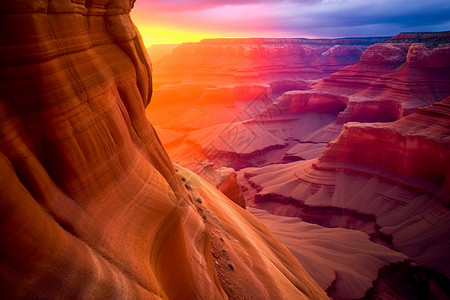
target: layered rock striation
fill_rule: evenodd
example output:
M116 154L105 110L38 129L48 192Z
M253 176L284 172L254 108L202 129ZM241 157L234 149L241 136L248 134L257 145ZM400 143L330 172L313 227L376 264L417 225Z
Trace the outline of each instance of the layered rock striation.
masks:
M387 41L369 46L362 54L359 63L344 67L328 77L322 79L309 90L295 90L287 91L263 108L252 119L254 123L258 124L267 131L290 144L286 147L285 156L281 162L301 159L305 157L311 158L310 153L320 154L326 144L337 138L346 122L391 122L413 113L419 108L442 100L450 95L449 40L449 32L401 34ZM307 119L316 128L311 131L291 130ZM286 137L288 131L296 133ZM306 151L305 155L298 151ZM330 120L324 123L323 119ZM314 152L308 151L314 148ZM311 118L312 113L315 117Z
M327 299L325 294L304 270L291 253L255 218L240 208L203 180L185 170L175 171L144 111L152 94L150 64L138 32L128 16L134 1L89 1L5 1L0 4L2 35L0 50L0 178L0 296L6 299L54 298L75 299L187 299L266 298L295 299L308 298Z
M304 39L222 39L204 40L198 43L184 43L174 49L171 54L159 60L154 64L157 89L148 114L151 120L157 125L169 128L201 128L205 126L194 126L198 119L191 112L201 113L206 105L211 106L226 103L228 107L221 107L222 112L221 121L228 116L228 121L232 121L235 115L240 113L239 103L234 109L235 102L243 101L249 103L258 97L266 98L265 105L269 104L274 97L292 89L308 89L317 80L328 76L341 68L358 62L364 50L370 45L387 40L387 38L361 38L353 39L316 40ZM173 106L175 102L190 103L191 107L178 110L181 118L185 121L174 124L172 120L159 113L164 111L164 107ZM216 125L219 121L210 120L209 125ZM248 114L245 118L250 118L255 114Z
M444 100L435 104L418 109L417 113L407 116L396 122L388 123L347 123L339 138L328 145L326 150L317 163L317 167L327 168L328 165L340 165L344 168L365 170L380 170L380 176L387 174L394 174L417 180L418 185L420 180L424 186L429 190L442 193L442 199L447 206L450 188L449 184L450 180L449 174L450 160L449 156L450 150L450 96Z

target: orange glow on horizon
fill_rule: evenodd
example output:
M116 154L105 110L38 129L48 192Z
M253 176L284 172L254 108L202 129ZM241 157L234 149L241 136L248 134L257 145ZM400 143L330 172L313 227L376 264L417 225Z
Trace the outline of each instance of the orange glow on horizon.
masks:
M287 32L268 31L266 32L244 32L240 30L236 31L229 28L224 30L212 31L207 28L196 26L186 26L186 24L181 25L175 20L170 24L158 21L152 22L152 18L147 14L139 10L132 10L131 15L134 23L138 29L147 48L156 44L179 44L189 42L198 42L204 39L225 38L295 38L300 36L294 36ZM316 38L318 37L305 35L299 37L306 38Z
M167 27L163 26L139 26L139 24L136 24L144 41L145 46L149 47L154 44L178 44L186 42L197 42L203 39L214 38L222 38L225 37L221 35L199 32L191 31L183 29Z
M138 29L147 48L156 44L178 44L188 42L198 42L204 39L217 38L235 38L242 37L240 32L238 35L227 30L216 30L195 24L179 23L180 20L174 19L169 22L167 20L159 21L158 17L147 11L144 6L140 8L136 7L131 11L132 20Z
M218 34L182 29L163 26L147 26L149 25L141 26L135 22L136 25L141 35L145 45L147 48L153 45L158 44L179 44L189 42L198 42L204 39L225 38L297 38L292 36L278 35L276 34L273 36L268 37L247 35L235 36L222 35ZM314 39L321 38L325 37L307 36L301 36L301 38Z

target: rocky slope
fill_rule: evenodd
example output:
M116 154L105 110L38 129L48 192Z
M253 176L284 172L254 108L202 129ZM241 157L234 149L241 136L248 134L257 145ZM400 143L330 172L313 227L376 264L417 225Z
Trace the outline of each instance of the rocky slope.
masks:
M237 174L234 169L227 167L223 167L217 168L215 164L211 163L204 163L193 161L194 162L184 163L184 167L196 173L202 178L214 186L230 199L232 201L245 209L245 201L239 185L237 181Z
M407 256L369 241L369 236L359 231L340 228L328 228L305 222L298 218L273 215L264 210L248 207L249 211L263 221L288 249L301 261L305 261L304 267L322 287L327 290L327 294L334 299L359 299L364 298L378 276L379 269L386 265L404 261Z
M151 67L141 39L129 16L133 1L78 1L4 1L0 4L2 35L0 51L0 190L0 296L6 299L219 299L248 299L260 297L278 299L329 299L287 249L281 245L261 222L233 203L208 183L185 169L175 171L153 128L146 118L144 109L151 99Z

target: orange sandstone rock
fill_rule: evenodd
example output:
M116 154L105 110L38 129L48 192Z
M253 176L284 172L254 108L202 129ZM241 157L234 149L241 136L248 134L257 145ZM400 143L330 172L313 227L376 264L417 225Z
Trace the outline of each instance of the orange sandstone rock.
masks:
M305 298L327 299L326 295L309 276L291 254L271 234L261 223L233 204L215 189L199 179L187 190L174 169L154 130L146 118L144 109L151 99L151 67L140 37L128 14L134 1L119 0L69 1L18 1L3 1L0 5L2 36L0 51L0 269L0 298L93 299L222 299L227 297L300 299ZM215 219L208 214L205 221L199 213L192 192L205 190L203 212L211 211ZM216 233L208 223L211 219L219 225L218 232L223 235L224 246L213 239ZM234 271L225 268L224 262L234 265ZM219 267L215 264L215 255L220 260ZM223 248L228 255L219 253Z

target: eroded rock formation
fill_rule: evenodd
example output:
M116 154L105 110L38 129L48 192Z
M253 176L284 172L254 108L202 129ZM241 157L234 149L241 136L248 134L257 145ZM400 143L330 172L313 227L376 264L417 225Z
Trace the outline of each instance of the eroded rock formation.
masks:
M427 190L433 191L443 195L439 196L447 205L450 188L450 156L450 96L444 100L435 104L418 109L417 113L407 116L396 122L388 123L347 123L338 139L329 144L326 150L319 160L317 166L325 168L329 165L341 165L343 169L350 165L349 169L359 169L363 172L367 167L372 173L374 169L381 169L380 177L390 173L422 181Z
M389 122L397 120L414 112L419 108L439 101L450 95L450 79L449 55L450 32L437 32L439 33L400 34L385 42L369 46L362 55L359 63L341 69L332 75L321 80L309 90L294 90L286 92L262 109L258 115L253 117L254 122L258 124L272 134L288 142L293 139L299 144L290 142L292 149L286 148L284 161L290 161L306 157L312 158L307 152L303 157L299 151L313 149L316 154L320 154L326 143L333 141L341 132L343 124L351 121L360 122ZM309 123L316 125L314 131L292 130L306 119L310 119ZM315 118L311 119L311 113L316 113ZM293 132L288 136L284 133L288 131ZM324 123L324 118L331 121Z
M150 100L151 90L151 68L139 34L130 19L129 12L134 1L120 0L68 1L1 1L2 44L0 48L0 188L1 192L0 211L0 298L81 299L191 299L254 298L293 299L306 298L328 299L325 294L310 277L287 249L278 242L262 223L240 208L203 180L186 170L175 171L144 111Z

